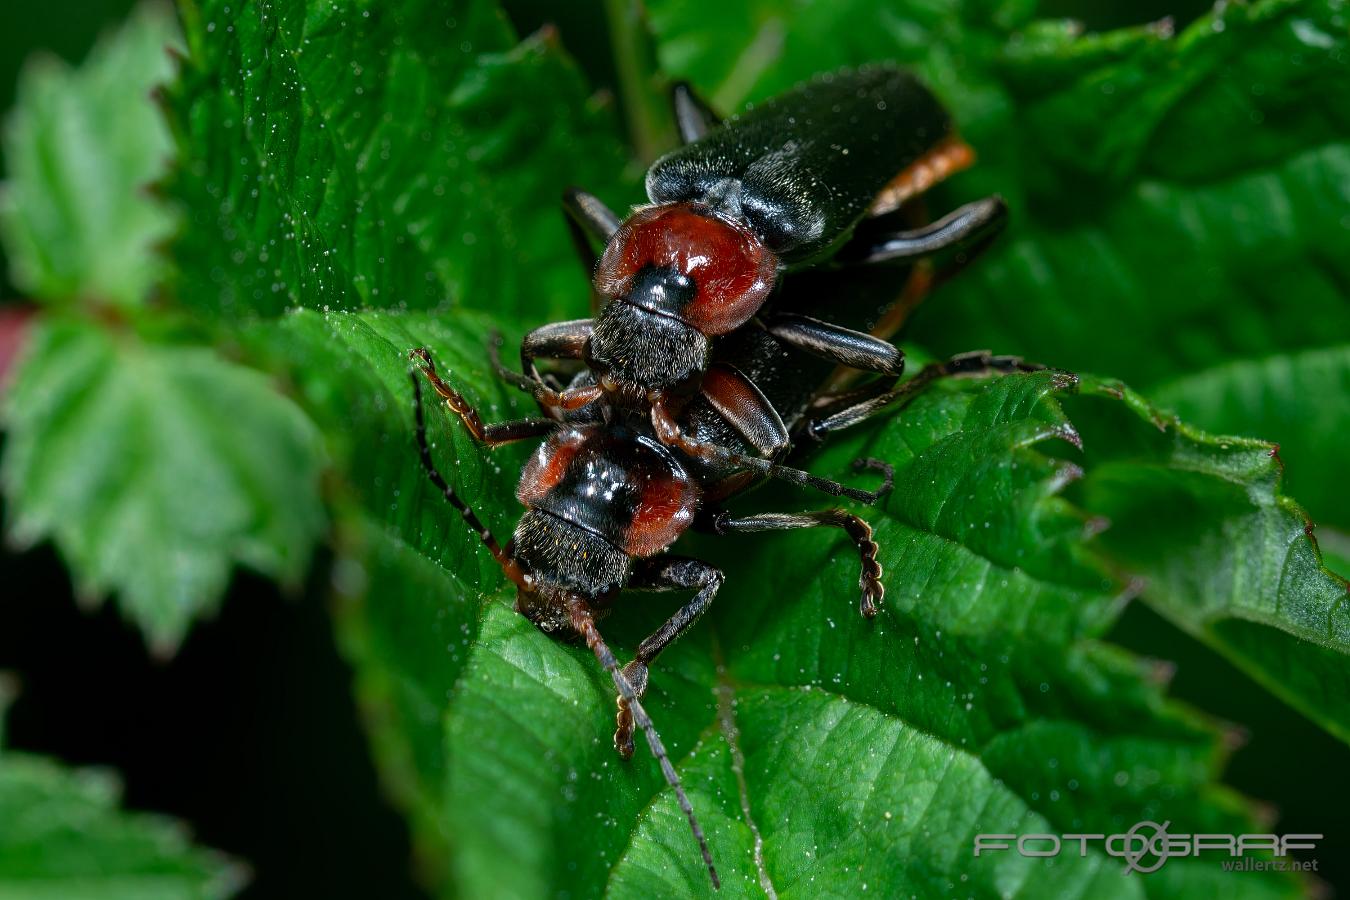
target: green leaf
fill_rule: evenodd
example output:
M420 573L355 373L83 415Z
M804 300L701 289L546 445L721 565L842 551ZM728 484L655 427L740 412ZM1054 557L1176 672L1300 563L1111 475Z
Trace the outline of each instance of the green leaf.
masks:
M890 585L883 617L869 625L856 614L857 555L843 538L818 532L684 543L729 574L715 609L655 667L649 700L732 891L838 896L952 893L1210 896L1221 886L1210 860L1175 859L1150 879L1120 877L1120 863L1097 850L1050 860L972 856L971 840L980 831L1125 831L1143 819L1210 834L1269 827L1254 806L1218 783L1232 741L1221 725L1167 698L1161 670L1105 642L1122 605L1147 578L1149 600L1232 654L1231 626L1262 628L1246 666L1273 681L1281 667L1299 706L1334 731L1347 705L1336 580L1322 568L1296 507L1281 494L1268 446L1158 424L1136 395L1047 372L945 385L812 460L814 470L837 476L856 455L882 456L897 465L897 489L871 518ZM613 689L585 650L551 641L513 611L491 559L422 473L412 438L408 350L427 346L448 379L494 422L533 411L488 375L485 343L495 327L509 334L580 309L585 290L551 199L569 181L595 188L616 208L640 198L618 175L611 121L587 110L583 85L546 37L517 46L485 3L430 10L422 4L254 2L232 12L219 0L187 12L190 63L171 106L184 162L172 188L195 222L175 248L182 299L230 322L251 358L287 374L342 477L336 500L338 622L388 785L412 817L420 860L441 895L705 895L709 887L687 827L651 758L621 763L612 749ZM962 3L957 12L901 3L777 6L652 3L662 61L730 106L843 63L886 57L915 63L951 103L988 164L962 179L962 191L1004 190L1022 229L928 308L952 307L951 341L1007 324L989 344L1056 363L1113 360L1155 379L1233 358L1249 347L1299 352L1340 324L1336 273L1320 282L1302 266L1285 333L1242 299L1230 321L1237 338L1210 353L1200 319L1179 332L1190 357L1123 345L1202 307L1225 264L1260 266L1251 233L1218 218L1260 191L1258 167L1285 167L1311 231L1298 231L1285 258L1296 264L1334 242L1314 183L1339 166L1340 148L1282 139L1224 153L1217 185L1155 156L1150 133L1195 134L1181 99L1205 95L1224 66L1270 67L1264 46L1319 33L1276 2L1231 11L1172 43L1145 29L1086 39L1032 21L1030 4ZM453 418L427 400L435 457L459 494L503 537L520 514L511 489L527 446L484 455ZM622 656L673 612L680 598L626 596L603 628ZM1281 80L1275 96L1241 112L1293 109L1289 93L1335 86L1335 49L1308 56L1311 76ZM1292 896L1301 883L1269 871L1242 881L1250 895ZM1103 129L1107 78L1133 114L1126 129ZM948 340L925 310L911 334L932 345ZM1173 260L1157 240L1180 233L1199 256ZM1240 606L1222 590L1242 573L1260 575ZM757 496L778 509L812 500L780 490ZM1045 124L1077 109L1060 148ZM1189 542L1159 546L1156 518ZM1176 274L1156 301L1134 291Z
M96 600L113 591L158 651L173 650L194 618L216 607L235 563L292 583L300 580L325 520L318 496L319 441L310 423L261 376L201 348L171 343L188 328L141 301L164 280L166 266L151 245L167 238L176 217L147 193L148 182L162 176L173 141L150 92L171 74L169 50L179 31L167 8L147 5L75 71L48 59L35 65L25 78L4 144L11 176L0 209L0 230L16 267L15 279L38 300L59 308L37 319L4 399L3 424L9 434L0 473L9 504L9 535L21 545L51 538L66 559L81 595Z
M31 61L18 86L16 110L7 118L3 146L8 179L0 196L0 234L10 258L14 283L34 298L48 303L87 301L130 308L144 300L164 265L149 253L150 246L167 238L173 226L173 215L146 195L149 183L158 176L171 150L170 136L161 116L149 101L151 90L169 79L173 71L166 48L177 43L177 28L166 8L147 5L114 36L101 42L84 66L74 70L50 56Z
M30 900L167 900L229 897L238 891L245 872L216 853L193 847L183 826L158 816L120 811L121 789L113 775L90 769L71 770L45 759L15 752L0 753L0 897Z
M256 322L246 335L258 357L292 368L299 397L326 437L328 452L338 470L348 473L346 491L337 513L337 545L343 559L334 571L340 644L355 664L357 683L387 784L415 821L422 867L444 884L455 855L446 851L463 837L450 826L441 797L449 762L443 735L446 706L478 641L484 591L501 582L501 572L473 533L451 516L418 462L410 428L413 406L407 351L417 346L430 346L442 372L494 421L527 414L527 399L508 390L485 370L489 318L463 311L451 318L431 315L297 311L276 322ZM507 446L488 459L463 430L437 428L432 439L455 461L450 471L458 493L482 512L499 532L509 527L514 483L529 447ZM429 421L443 422L428 400Z
M183 276L181 298L210 316L274 315L289 306L439 308L457 305L545 319L582 308L588 294L558 207L563 188L575 182L617 201L625 162L613 116L588 98L580 76L548 32L515 46L500 13L490 3L344 2L316 6L295 2L230 3L211 0L189 8L189 61L171 102L182 165L171 192L199 217L176 246Z
M247 870L219 853L194 846L182 825L160 816L120 811L121 787L115 775L98 769L69 769L51 760L0 748L0 898L7 900L181 900L228 897L236 893L246 880ZM12 693L0 682L0 726Z
M1203 395L1181 405L1204 428L1277 440L1294 474L1291 490L1306 500L1318 521L1347 528L1346 504L1320 476L1338 464L1337 443L1321 438L1325 414L1348 420L1333 380L1302 400L1336 410L1315 416L1311 428L1264 414L1260 398L1288 390L1277 357L1342 352L1350 331L1350 256L1344 252L1350 185L1350 39L1335 0L1282 0L1222 5L1173 39L1157 28L1087 35L1062 23L1033 22L1030 2L966 2L954 5L857 2L788 5L756 0L711 3L653 0L649 5L662 61L672 76L690 79L729 111L823 70L885 58L914 66L946 101L981 159L929 205L936 211L991 191L1007 196L1013 215L1002 244L920 310L912 327L930 350L943 355L986 346L1066 368L1112 372L1144 390L1233 365L1278 380L1246 391L1243 408L1207 409ZM712 15L719 28L701 26Z
M722 564L729 580L706 624L662 656L649 699L730 883L749 891L760 881L739 782L762 840L765 871L779 891L811 884L838 891L924 892L961 877L993 893L1028 879L1052 878L1047 890L1136 891L1101 852L1043 869L1041 861L1011 856L981 868L969 852L974 833L1117 828L1150 818L1213 833L1255 827L1252 808L1217 784L1226 740L1212 724L1165 699L1151 666L1101 642L1129 589L1099 537L1094 516L1067 503L1061 490L1078 480L1095 485L1097 459L1110 475L1114 444L1145 440L1157 430L1152 420L1095 388L1081 401L1124 411L1109 435L1087 441L1083 463L1044 453L1046 440L1072 454L1073 431L1058 402L1073 380L1047 373L935 389L880 427L823 453L813 469L838 474L855 455L879 455L897 464L897 490L871 518L890 585L884 615L870 626L856 614L856 556L847 541L811 532L695 543L688 551ZM377 435L381 453L350 462L356 471L341 543L351 559L339 569L340 635L376 733L375 748L395 793L413 815L424 859L447 892L545 896L564 883L583 893L704 892L706 878L686 826L651 759L621 764L610 746L613 692L587 652L552 642L510 609L492 561L421 473L412 441L407 349L427 345L457 386L495 421L526 412L485 373L485 323L409 314L301 312L250 332L263 356L295 361L299 394L341 457ZM508 447L486 461L454 419L430 410L442 470L499 534L520 514L510 495L521 452ZM1221 441L1187 431L1187 447L1155 464L1160 473L1211 465L1186 496L1202 523L1218 487L1268 476L1236 466ZM672 611L677 601L632 595L605 626L624 653ZM1209 891L1208 862L1172 860L1167 882L1179 897ZM1250 888L1282 895L1293 886L1271 875ZM728 708L733 709L739 764L728 745ZM1246 514L1262 515L1254 480ZM790 492L774 499L810 504Z
M1214 438L1157 411L1123 386L1090 382L1086 393L1123 395L1124 406L1136 416L1158 422L1159 429L1129 443L1119 440L1121 409L1092 409L1074 417L1085 439L1103 446L1102 465L1083 482L1084 504L1110 518L1113 526L1102 538L1112 555L1149 579L1146 593L1154 609L1224 654L1272 692L1346 742L1350 740L1350 584L1323 566L1306 512L1279 491L1284 468L1271 444L1244 438ZM1160 510L1184 510L1187 515L1159 515Z
M10 537L24 544L52 538L70 567L80 592L91 599L116 591L123 608L160 650L172 650L193 618L214 608L236 563L293 583L302 576L325 519L318 500L319 440L311 424L293 404L276 393L263 375L226 361L204 348L150 343L79 320L54 318L34 327L5 400L4 423L8 438L0 474L10 505Z
M1285 472L1285 486L1293 496L1306 497L1317 519L1345 527L1347 520L1344 512L1350 505L1350 486L1341 476L1340 459L1336 451L1350 417L1350 343L1222 363L1163 383L1150 394L1159 405L1172 409L1184 420L1211 430L1253 436L1279 436L1280 456L1294 462Z
M1319 535L1319 544L1323 553L1324 561L1328 568L1344 577L1350 573L1350 537L1343 533L1324 529Z
M1109 371L1143 386L1157 385L1156 398L1202 428L1278 441L1292 493L1305 499L1316 521L1344 528L1350 499L1339 486L1340 436L1350 424L1345 350L1350 328L1350 257L1343 252L1350 179L1350 42L1337 3L1309 0L1223 5L1173 39L1157 28L1085 35L1060 23L1033 22L1030 5L971 2L946 11L899 3L847 3L788 7L748 0L716 5L723 28L714 33L695 24L708 5L653 1L652 22L666 68L733 108L744 99L768 95L820 69L890 58L915 66L949 103L981 158L978 167L957 177L931 208L940 209L988 191L1009 197L1013 223L999 246L918 311L910 334L939 355L985 346L1071 369ZM1219 640L1211 626L1213 593L1178 598L1196 584L1179 576L1151 582L1144 601L1209 642L1286 699L1344 736L1340 708L1303 684L1346 683L1344 660L1258 629L1248 641ZM1322 634L1339 589L1320 581L1262 593L1254 604L1275 603L1290 591L1313 590ZM1221 541L1189 560L1200 583L1230 571ZM1303 523L1284 520L1288 535L1302 532Z

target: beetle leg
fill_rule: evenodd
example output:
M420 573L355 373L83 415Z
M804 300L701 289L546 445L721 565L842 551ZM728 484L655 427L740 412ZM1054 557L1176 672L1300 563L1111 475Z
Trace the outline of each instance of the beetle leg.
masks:
M535 359L556 359L579 360L584 357L586 344L590 340L594 326L594 319L581 319L548 324L535 329L526 334L522 341L520 349L521 369L530 378L540 381L540 375L534 364Z
M797 314L781 314L770 319L766 324L767 330L781 341L811 354L850 368L892 376L900 376L904 367L904 354L891 343L861 332Z
M732 519L725 511L718 511L711 516L707 526L716 534L744 533L817 527L833 527L842 529L853 541L858 552L861 565L859 583L861 593L860 612L865 618L873 618L878 612L878 603L884 598L884 587L881 580L882 568L877 559L878 546L872 538L872 529L863 519L842 509L832 509L802 513L764 513Z
M599 258L594 249L593 240L606 244L622 223L620 218L595 196L572 186L565 191L563 197L563 206L570 237L579 260L585 269L588 278L593 274ZM601 297L591 288L591 308L594 313L601 307Z
M999 196L991 196L962 206L932 223L915 229L897 231L880 235L864 233L842 248L836 259L845 264L867 264L887 262L907 262L950 248L980 248L1007 224L1007 206Z
M422 373L436 392L458 416L476 440L490 447L541 436L552 430L557 424L553 419L521 419L501 423L485 424L478 413L461 394L440 378L428 351L419 347L409 353Z
M489 357L496 373L500 379L522 391L531 394L534 400L554 418L560 418L555 413L576 411L603 397L603 391L598 385L584 385L569 389L560 389L548 384L537 372L535 379L510 369L503 364L500 357L501 336L494 333L489 343Z
M755 384L738 369L725 363L718 363L710 367L704 376L700 390L706 400L731 427L764 457L775 458L790 448L790 435L779 414Z
M1043 366L1026 363L1014 356L995 356L982 350L955 356L944 362L934 363L924 367L915 377L893 389L865 397L866 387L856 393L863 396L857 402L809 421L800 431L801 436L822 440L826 435L855 425L893 405L905 406L923 389L935 381L949 377L1004 374L1042 370Z
M596 196L578 188L570 187L564 192L563 205L568 218L582 228L587 236L606 243L621 226L621 218L612 211Z
M815 418L824 418L835 412L881 395L893 390L899 379L889 376L870 380L858 388L833 392L827 392L816 395L811 401L810 410ZM794 432L793 438L795 443L798 434Z
M526 588L528 584L526 575L515 561L501 546L491 531L478 517L471 505L458 495L437 469L427 437L420 382L416 372L409 371L414 397L414 417L415 437L421 463L429 479L441 492L445 500L457 510L467 525L475 532L508 578L520 588ZM411 358L423 360L430 366L430 358L425 350L415 350L410 353Z
M570 593L566 598L567 608L573 630L582 637L601 665L610 675L620 696L630 705L637 726L644 731L650 749L688 822L698 844L715 890L720 890L720 881L707 842L677 773L659 736L631 683L626 679L618 666L617 661L596 627L593 614L584 597Z
M672 87L671 99L675 121L681 141L686 144L696 141L721 124L721 120L708 104L699 97L690 84L681 80Z
M672 555L662 555L639 561L627 587L642 590L663 591L697 588L696 596L639 645L632 660L621 670L640 699L644 694L649 680L649 665L668 646L684 634L710 606L724 579L723 572L706 562ZM620 696L614 738L615 748L624 759L630 758L633 751L633 717L628 704Z
M656 398L651 404L651 418L655 434L662 443L675 448L707 464L752 471L765 478L776 478L801 486L810 487L832 496L843 496L862 503L874 503L887 489L886 485L876 491L865 491L797 469L775 463L763 458L743 454L726 447L697 439L684 433L671 415L662 400Z
M542 377L532 378L508 368L501 360L500 349L504 342L501 333L494 330L490 336L488 346L489 359L498 378L524 392L533 393L538 386L545 384Z
M588 278L593 272L599 260L591 241L606 243L618 229L621 223L620 218L595 196L572 186L565 191L562 200L566 221L571 239L579 260L585 268ZM599 300L593 293L591 305L596 306Z

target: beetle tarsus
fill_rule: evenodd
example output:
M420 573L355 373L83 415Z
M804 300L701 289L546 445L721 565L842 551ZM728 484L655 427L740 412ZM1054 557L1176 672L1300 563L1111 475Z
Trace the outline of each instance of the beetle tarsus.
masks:
M631 707L621 694L617 699L616 729L614 735L615 749L623 759L630 760L634 752L633 738L634 724ZM623 673L639 698L645 695L649 674L647 665L638 660L633 660L623 668Z
M865 390L856 393L857 402L819 412L817 416L800 428L800 433L816 441L821 441L829 434L854 426L891 407L904 408L924 389L936 381L946 378L972 377L1040 371L1046 367L1037 364L1024 362L1020 357L992 354L987 351L975 351L954 356L947 360L927 365L913 378L893 389L867 396Z
M870 526L864 520L854 517L856 531L850 531L859 550L861 565L859 584L861 589L860 612L865 619L872 619L877 615L880 604L884 597L884 586L881 580L883 569L877 557L879 550L877 543L873 540Z
M894 485L894 466L883 460L871 457L856 458L852 463L853 471L873 471L882 473L883 481L881 485L872 492L872 498L868 503L873 503L892 492Z
M717 534L745 533L776 530L790 530L815 527L834 527L843 530L853 542L858 552L860 565L859 585L861 590L860 611L864 617L871 618L877 614L879 604L884 597L883 570L878 558L879 547L873 538L871 526L860 517L842 509L830 509L815 512L797 513L764 513L735 518L720 510L704 518L705 526Z

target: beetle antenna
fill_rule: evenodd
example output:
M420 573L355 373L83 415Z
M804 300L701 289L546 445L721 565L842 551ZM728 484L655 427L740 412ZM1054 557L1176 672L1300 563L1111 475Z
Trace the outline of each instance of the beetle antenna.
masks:
M505 552L488 527L484 525L475 512L454 490L440 473L433 460L427 438L420 381L416 369L409 372L413 388L415 403L415 435L422 465L432 483L442 492L443 496L460 514L468 526L476 532L483 543L509 579L522 588L527 588L525 575L520 566Z
M720 881L705 837L686 793L652 721L641 704L636 692L620 668L616 659L601 636L588 606L583 598L571 594L568 598L568 608L573 628L582 635L602 666L610 675L620 695L628 706L638 727L642 729L653 755L657 760L667 783L673 788L678 804L685 815L699 847L714 887L720 891Z

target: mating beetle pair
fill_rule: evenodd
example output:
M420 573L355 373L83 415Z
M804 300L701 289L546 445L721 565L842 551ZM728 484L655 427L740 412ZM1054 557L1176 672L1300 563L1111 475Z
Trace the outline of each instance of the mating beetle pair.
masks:
M685 88L675 90L676 119L686 143L653 165L646 180L652 204L622 222L591 195L570 191L564 201L580 248L593 236L608 242L595 267L594 287L606 304L596 318L548 325L529 333L521 347L522 373L496 366L502 376L533 395L547 416L486 425L468 402L438 376L426 350L411 354L422 373L477 439L489 445L545 437L521 475L517 496L527 509L504 548L436 470L427 441L416 373L418 449L430 477L480 537L518 589L517 609L547 633L583 638L610 673L620 696L615 748L631 756L633 726L641 727L693 830L715 886L717 871L688 799L641 702L652 660L707 611L724 578L711 564L664 552L693 525L721 534L824 526L843 529L860 553L861 613L872 617L883 594L876 545L864 520L844 510L733 516L721 505L760 479L773 477L870 502L891 486L889 466L870 459L857 464L885 473L881 490L863 491L780 464L799 437L823 438L909 396L920 386L941 375L1018 368L1017 360L975 355L934 366L897 388L904 356L882 337L777 308L769 301L783 270L915 260L949 248L974 249L1000 229L1005 211L997 197L970 204L928 226L898 229L891 221L909 200L971 159L938 102L912 76L890 66L880 66L823 77L722 124ZM634 659L621 669L594 625L624 587L654 590L693 589L696 596L638 646ZM819 396L821 382L766 393L756 380L782 386L785 361L800 354L881 376L860 389ZM538 359L580 359L587 368L565 388L539 374ZM820 297L809 308L825 308L836 298Z

